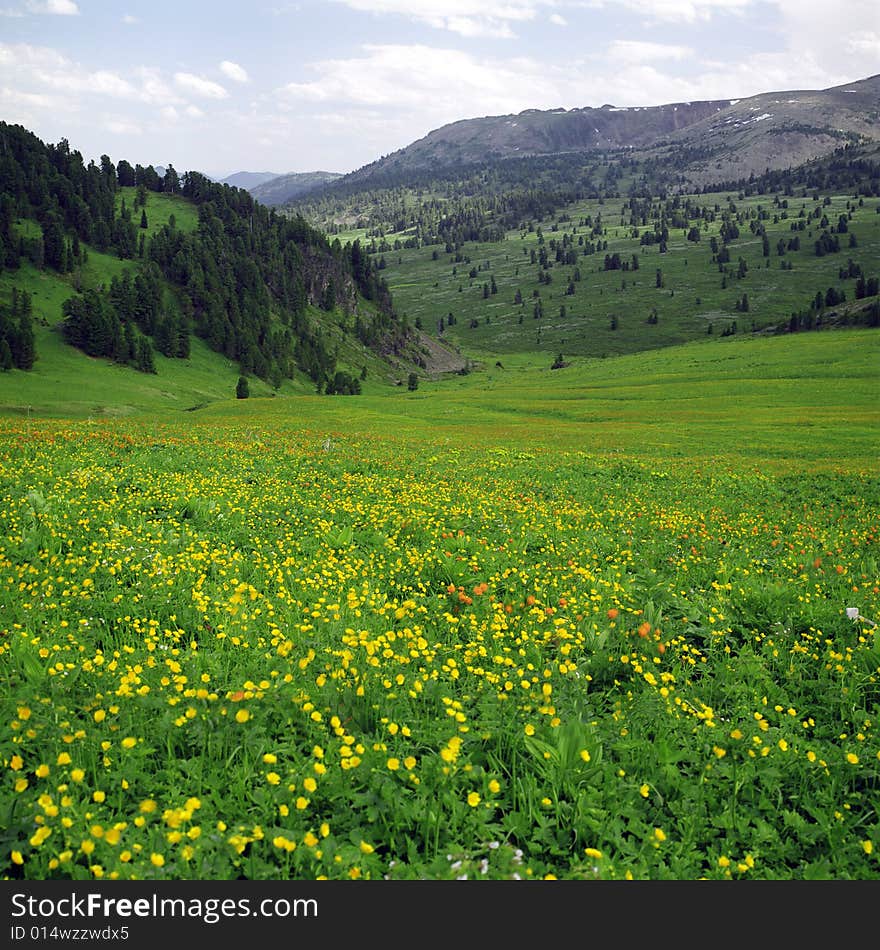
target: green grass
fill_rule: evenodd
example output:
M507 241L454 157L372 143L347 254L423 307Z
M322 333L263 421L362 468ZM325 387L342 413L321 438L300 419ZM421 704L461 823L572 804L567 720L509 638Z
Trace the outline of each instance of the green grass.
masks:
M76 420L7 416L0 426L0 573L6 591L0 631L0 816L0 874L10 879L336 879L878 879L880 744L874 713L880 690L880 497L877 479L877 333L850 330L761 339L733 338L551 369L534 355L408 392L335 399L311 395L218 402L186 415L147 399L148 412Z
M846 292L848 305L855 301L854 280L840 280L839 271L851 259L860 264L866 276L876 276L880 259L880 200L868 197L861 206L850 195L833 195L828 206L811 198L788 198L789 208L774 207L774 195L748 197L709 194L690 198L698 205L724 210L731 198L740 212L762 208L771 214L764 222L770 243L770 258L763 257L761 239L740 225L740 238L729 243L732 273L724 289L718 266L711 262L710 238L719 234L721 219L705 225L699 243L689 242L681 228L671 228L667 253L660 253L658 245L642 246L621 217L622 199L594 200L567 207L554 218L538 223L534 231L510 231L503 242L465 244L459 252L468 260L459 264L439 246L391 249L374 255L386 259L384 273L398 309L433 334L451 312L456 322L444 335L475 357L530 351L593 356L614 355L665 346L706 336L709 326L717 337L736 320L738 333L787 323L792 313L805 310L816 293L834 287ZM572 297L565 294L575 267L555 262L550 270L552 284L538 282L539 263L530 264L531 251L539 251L538 226L547 242L568 233L577 239L608 241L607 249L577 257L581 278ZM849 203L854 206L849 230L857 235L857 247L848 248L849 232L840 236L842 250L818 258L813 246L821 231L814 219L803 232L790 231L803 206L808 215L818 206L834 225ZM617 253L625 263L638 254L639 270L604 270L604 256ZM775 247L780 238L786 241L798 234L802 249L779 256ZM588 216L595 222L601 213L604 235L594 237L580 222ZM534 293L539 292L545 314L534 319ZM482 288L495 278L498 293L485 298ZM388 234L385 239L390 248L409 235ZM736 305L747 294L749 313L737 312ZM735 277L741 257L749 268L743 278ZM515 291L521 290L523 305L514 304ZM646 322L654 309L657 313L657 324ZM782 260L793 265L791 271L779 268ZM656 287L658 267L662 273L662 287ZM468 277L472 267L479 269L475 278ZM611 330L612 317L617 317L617 329ZM652 227L638 226L639 234Z
M155 192L147 191L147 201L143 209L146 213L148 226L144 233L149 237L169 223L169 219L173 216L176 228L187 233L196 230L198 223L198 211L196 206L175 196ZM134 211L137 192L137 187L123 187L118 189L116 196L117 213L124 200L128 209L132 211L132 219L140 232L141 209Z
M880 333L864 329L797 334L787 337L731 337L607 359L576 358L563 370L550 370L551 360L536 353L507 357L469 375L421 385L417 392L371 393L350 401L317 397L292 401L314 428L344 438L356 433L381 438L386 432L418 442L427 434L454 444L477 446L507 441L513 447L554 448L650 459L728 459L736 465L787 465L792 458L826 469L870 470L876 464L880 413L876 400L880 361ZM281 400L271 406L216 404L200 413L200 418L213 419L287 416L290 402Z
M578 260L582 278L573 297L563 295L573 268L555 263L551 286L537 283L537 266L528 264L530 250L537 249L537 231L511 232L503 243L465 246L470 263L452 264L449 256L433 247L383 252L387 266L382 272L392 288L397 310L432 333L451 311L457 321L443 336L486 370L487 385L495 387L532 358L537 366L560 353L573 365L561 374L570 380L584 360L637 352L649 354L686 341L714 341L736 319L740 337L749 336L753 319L758 327L786 322L792 310L801 310L818 289L836 286L845 290L852 306L855 281L838 279L838 271L851 255L871 277L880 258L880 217L877 198L858 203L846 195L833 196L830 204L790 197L788 210L775 206L772 194L740 201L737 196L696 196L693 202L723 209L732 197L739 209L764 208L772 214L765 222L771 242L770 268L765 268L759 241L743 226L743 238L731 244L732 267L741 255L749 262L746 276L721 291L719 269L710 263L709 238L720 229L718 219L707 227L698 246L686 241L680 229L672 229L667 253L639 246L628 224L621 224L621 200L591 201L565 209L571 220L555 219L541 223L546 240L589 236L579 221L602 214L609 248ZM63 302L79 288L103 285L137 264L89 249L88 261L78 272L62 276L28 266L0 275L0 300L10 300L13 285L32 293L36 322L38 362L32 374L0 373L0 406L39 413L83 415L185 409L228 398L235 390L238 367L194 341L192 360L182 363L157 357L158 375L148 380L135 371L85 357L64 345L57 330ZM313 314L325 326L341 368L357 375L366 367L365 394L398 393L412 367L404 361L384 360L355 341L340 313L332 316ZM858 247L816 258L811 245L819 230L800 232L802 251L785 254L794 270L780 270L775 246L778 236L788 237L802 205L810 212L817 205L834 223L849 203L854 207L850 229L858 235ZM197 226L197 212L187 201L149 192L146 210L151 234L174 214L177 227L187 230ZM638 271L603 271L604 255L617 252L625 261L638 252L641 263ZM282 385L279 396L310 392L310 382L300 376ZM544 305L544 318L532 319L533 292L538 290ZM749 314L736 313L734 303L745 292L750 298ZM494 276L499 292L484 300L481 286ZM270 388L254 379L252 396L270 396ZM123 189L118 200L133 205L136 189ZM655 267L662 267L664 288L656 288ZM520 288L525 304L515 307L512 296ZM659 315L656 326L645 321L654 307ZM425 382L417 399L436 391ZM22 221L18 227L29 233L35 222ZM474 281L466 276L471 266L480 268ZM618 330L610 330L610 316L618 317ZM347 240L366 233L353 231L342 236ZM558 317L561 305L567 307L566 319ZM451 391L464 384L454 380Z
M234 394L239 372L238 365L209 350L201 340L193 338L190 360L168 359L157 353L155 357L157 374L144 374L104 359L93 358L64 343L59 329L64 301L75 293L75 275L60 275L24 264L16 271L0 273L0 296L9 300L14 286L31 292L37 357L32 371L13 370L0 374L0 412L58 416L125 415L135 412L188 410ZM92 251L83 270L82 286L106 282L114 274L133 267L133 263ZM256 396L269 396L273 390L260 380L251 380L251 392ZM304 383L290 383L287 392L304 391Z

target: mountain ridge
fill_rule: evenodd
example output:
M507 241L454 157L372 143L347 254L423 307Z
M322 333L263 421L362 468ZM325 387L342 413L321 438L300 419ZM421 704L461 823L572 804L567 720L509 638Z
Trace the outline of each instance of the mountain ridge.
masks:
M280 173L274 172L256 172L243 170L230 174L219 180L221 184L227 184L234 187L239 187L245 190L249 190L266 182L278 177Z
M250 186L246 189L259 202L270 207L277 207L311 191L317 189L342 177L341 173L322 171L310 172L296 172L283 174Z
M700 186L803 163L830 153L844 141L880 140L880 74L821 90L788 90L767 92L748 97L670 103L658 106L613 106L523 110L519 113L459 120L439 127L404 147L341 177L340 183L355 185L383 175L474 164L500 159L603 150L624 153L637 150L653 157L683 149L704 151L676 170L689 184Z

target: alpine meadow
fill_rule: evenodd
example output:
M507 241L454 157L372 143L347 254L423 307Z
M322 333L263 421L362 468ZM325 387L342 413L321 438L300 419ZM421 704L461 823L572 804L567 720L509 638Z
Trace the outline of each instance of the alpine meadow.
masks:
M8 881L880 880L880 403L880 75L821 89L627 108L537 109L456 121L352 171L240 172L231 183L192 168L82 152L73 133L52 143L19 121L0 122L0 875Z

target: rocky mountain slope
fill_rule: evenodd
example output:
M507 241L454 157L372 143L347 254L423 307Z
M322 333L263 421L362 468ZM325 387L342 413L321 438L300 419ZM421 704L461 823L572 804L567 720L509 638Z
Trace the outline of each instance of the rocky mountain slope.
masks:
M599 150L606 153L638 151L650 158L676 155L676 172L693 184L703 185L792 166L826 155L848 142L880 140L880 75L828 89L770 92L738 100L727 99L677 103L647 107L618 107L607 104L597 108L527 110L516 115L494 116L462 120L436 129L421 139L342 178L340 184L367 183L373 178L516 157Z

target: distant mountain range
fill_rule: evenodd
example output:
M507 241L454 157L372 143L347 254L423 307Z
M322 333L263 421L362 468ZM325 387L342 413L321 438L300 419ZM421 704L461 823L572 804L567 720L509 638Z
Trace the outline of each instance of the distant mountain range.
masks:
M322 171L281 174L243 171L227 176L221 182L246 190L263 205L279 208L324 191L348 195L374 187L389 187L408 178L517 158L601 154L610 159L631 157L652 166L655 183L698 190L798 166L829 155L845 144L880 143L880 75L825 89L769 92L745 98L680 102L656 106L619 107L607 103L599 107L542 110L530 109L514 114L460 120L440 127L407 146L347 174ZM155 166L161 177L165 169Z
M280 206L313 190L334 181L343 176L339 173L323 171L289 173L273 177L246 187L252 196L262 204L271 207Z
M249 190L270 180L279 176L280 173L270 172L257 172L241 171L223 178L220 183Z
M370 179L518 157L594 151L612 152L637 151L646 158L676 154L675 173L690 185L703 186L797 165L828 154L848 142L880 140L880 75L823 90L802 90L766 93L746 98L673 103L661 106L584 108L543 110L530 109L517 114L460 120L441 127L413 143L343 177L341 184L367 183Z
M286 173L240 171L217 180L220 184L224 184L247 191L262 204L269 207L277 207L283 205L341 177L341 173L323 171ZM160 177L164 175L165 169L155 165Z
M280 174L273 172L238 171L219 180L206 175L209 180L246 190L263 205L273 207L282 205L342 176L338 173L322 171ZM167 167L160 165L153 166L159 177L163 179Z
M673 132L715 115L731 104L729 100L680 103L650 107L620 108L607 104L597 108L539 110L531 109L515 114L460 120L437 129L406 147L353 173L350 177L368 176L377 171L475 163L499 159L593 149L646 147Z

